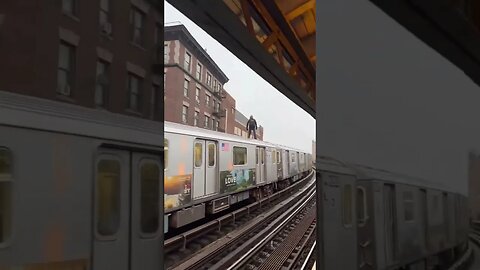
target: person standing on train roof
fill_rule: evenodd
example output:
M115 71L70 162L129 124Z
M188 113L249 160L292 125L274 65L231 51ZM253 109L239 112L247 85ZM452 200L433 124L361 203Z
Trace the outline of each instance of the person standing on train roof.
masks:
M253 117L252 115L251 115L249 120L247 121L246 128L248 131L248 137L249 139L252 132L253 132L254 139L257 139L256 135L256 131L258 127L256 121Z

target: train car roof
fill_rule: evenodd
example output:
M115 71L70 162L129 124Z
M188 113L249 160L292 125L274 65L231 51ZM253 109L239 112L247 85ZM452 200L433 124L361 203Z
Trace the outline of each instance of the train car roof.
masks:
M316 168L319 170L323 171L327 171L345 174L350 175L356 175L356 173L352 168L348 166L348 164L338 159L333 158L324 156L317 156L316 159Z
M240 143L277 148L281 148L292 151L297 151L303 153L305 152L294 148L272 143L268 142L251 139L246 139L242 137L235 135L222 132L215 131L202 128L191 126L165 121L165 132L181 134L188 135L200 138L211 138Z
M358 180L378 180L402 184L411 185L440 190L447 191L450 189L440 183L436 183L420 178L385 170L374 168L368 166L346 162L330 157L320 156L317 159L317 168L321 170L342 173L356 176Z
M22 128L27 128L48 131L119 141L130 144L133 143L139 145L151 146L163 149L163 123L110 112L105 110L89 108L63 102L50 100L0 91L0 125L5 125Z

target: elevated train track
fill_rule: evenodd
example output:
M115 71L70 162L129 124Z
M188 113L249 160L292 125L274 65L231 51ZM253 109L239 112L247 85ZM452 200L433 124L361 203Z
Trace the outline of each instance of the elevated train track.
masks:
M203 226L165 241L165 248L167 252L165 269L226 269L245 254L245 250L260 242L275 236L272 232L276 232L282 229L292 221L303 225L302 218L296 216L300 214L311 219L315 217L315 177L313 172L304 179L306 185L300 188L296 193L292 194L291 190L286 190L287 199L277 202L270 210L260 209L264 211L256 216L252 214L250 219L240 221L234 226L235 230L225 233L220 232L229 226L227 221L233 222L243 210L243 217L247 216L248 211L253 211L262 201L228 214ZM304 247L314 239L315 222L311 222L306 237L300 239ZM187 242L195 241L195 237L197 242L202 237L204 242L208 244L191 252L186 251ZM222 236L214 240L205 235L212 230ZM297 251L297 256L309 252L304 248L291 251ZM300 256L293 261L300 265ZM250 252L250 258L257 254ZM278 194L278 199L283 194ZM258 245L258 249L263 246ZM309 206L308 210L304 209Z

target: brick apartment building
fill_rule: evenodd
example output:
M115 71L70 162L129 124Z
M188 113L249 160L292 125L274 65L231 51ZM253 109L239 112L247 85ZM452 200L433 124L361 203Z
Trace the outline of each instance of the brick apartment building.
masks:
M165 26L164 37L164 47L165 115L165 120L182 124L219 131L246 137L245 128L246 121L244 116L236 110L236 100L223 88L229 79L183 25ZM263 127L260 133L259 139L263 139ZM243 133L237 131L243 125Z
M162 77L160 73L162 64L160 44L163 38L163 5L156 1L138 0L63 0L52 1L31 0L2 0L0 4L1 21L0 32L0 58L3 63L0 67L0 90L64 102L163 122L163 104L161 98Z

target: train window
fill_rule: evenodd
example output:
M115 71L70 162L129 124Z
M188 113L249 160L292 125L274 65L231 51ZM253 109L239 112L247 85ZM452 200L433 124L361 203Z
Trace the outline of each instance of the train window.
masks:
M367 207L366 192L364 187L358 187L357 190L357 214L358 224L359 226L363 226L365 225L368 218L367 213Z
M11 203L12 195L12 159L11 154L9 150L5 148L0 148L0 244L7 242L11 236L11 225L12 207Z
M265 162L264 157L265 159L265 150L262 148L260 151L261 155L260 153L261 164L263 165Z
M348 227L352 226L352 185L348 184L343 187L342 201L343 200L342 210L343 218L343 224Z
M273 150L272 153L272 164L276 164L276 156L275 152L277 151Z
M412 192L410 191L405 191L404 193L403 191L404 209L404 220L407 221L413 221L414 219L414 197Z
M293 152L291 155L291 163L295 163L295 155Z
M238 147L234 146L233 149L233 161L234 165L246 165L247 163L247 148L243 147ZM263 165L263 161L262 159L262 163Z
M99 235L106 236L112 236L116 234L119 228L120 216L120 165L117 160L105 159L99 162L97 166L97 197L96 201L97 203L97 231Z
M212 143L208 145L208 162L210 167L211 167L215 166L216 152L216 145Z
M144 234L153 234L157 232L159 227L159 208L160 188L159 184L160 174L160 170L159 165L155 162L150 161L144 162L141 166L141 205L140 210L141 232Z
M168 149L169 141L166 139L164 139L164 170L167 170L168 166Z
M196 144L195 142L194 153L194 161L195 167L199 167L202 166L203 162L203 144L199 142L197 142Z
M259 164L259 160L258 156L259 154L259 148L256 148L256 164L258 165Z
M281 156L279 151L276 152L277 160L277 164L280 164L281 162Z

